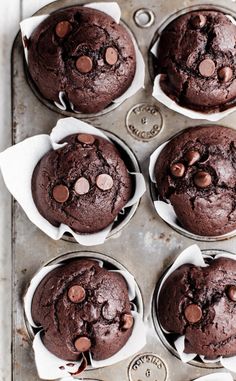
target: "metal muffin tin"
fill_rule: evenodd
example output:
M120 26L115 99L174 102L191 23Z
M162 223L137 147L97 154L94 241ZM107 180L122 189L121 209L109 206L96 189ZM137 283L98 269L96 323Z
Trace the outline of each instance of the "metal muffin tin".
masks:
M84 119L96 127L101 128L115 134L131 148L137 158L142 171L146 179L148 188L131 220L122 230L118 231L102 245L86 248L90 252L96 252L108 256L108 260L116 261L126 268L134 276L140 290L142 299L144 319L147 326L147 344L140 353L114 366L93 370L87 370L81 377L86 380L111 381L189 381L210 373L224 371L216 365L214 371L212 366L197 363L183 364L163 342L154 326L153 305L153 296L158 281L161 275L181 251L195 241L176 232L159 218L153 206L149 186L148 164L150 155L157 146L185 128L191 126L209 123L189 119L166 108L152 98L152 60L149 50L152 42L158 35L159 28L178 15L192 9L201 9L206 8L204 1L176 0L150 0L144 3L139 0L118 0L122 13L122 20L130 29L136 39L145 59L146 67L145 88L119 106L98 115L83 116ZM19 205L13 200L12 209L12 253L13 265L12 278L13 292L12 309L13 313L12 330L13 349L12 354L12 380L17 381L34 381L39 380L34 362L32 343L25 324L22 299L28 283L34 274L40 267L56 258L76 252L84 252L84 247L74 242L62 240L54 242L31 223ZM18 35L13 46L12 59L12 99L13 124L12 131L13 143L17 143L28 137L38 134L49 133L59 118L63 117L64 113L54 109L48 102L42 102L33 92L27 81L24 65L23 50L20 34ZM235 252L236 237L219 242L199 241L201 249L218 249ZM36 14L45 14L70 5L83 4L82 0L60 0L44 7ZM230 14L236 15L236 3L232 1L221 0L212 2L208 1L208 7L221 9ZM234 114L232 114L217 123L236 129ZM79 114L66 113L75 117L83 117Z

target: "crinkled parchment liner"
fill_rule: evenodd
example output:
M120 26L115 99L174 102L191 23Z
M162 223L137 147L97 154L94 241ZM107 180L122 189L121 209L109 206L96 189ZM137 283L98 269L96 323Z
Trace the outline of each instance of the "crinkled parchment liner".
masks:
M199 247L195 244L194 244L183 251L177 258L167 272L161 281L159 289L157 295L157 309L158 307L158 303L159 299L160 291L165 281L176 269L185 264L191 264L202 267L206 267L209 265L205 261L202 253ZM214 360L208 360L203 357L205 356L200 356L204 363L215 363L220 362L222 366L232 372L236 372L236 356L228 357L224 357L222 356ZM175 342L175 346L181 360L186 363L194 359L197 355L196 353L188 354L184 352L185 344L184 345L185 340L185 336L180 336ZM222 257L228 258L236 260L236 255L227 253L225 254L218 254L213 258L216 259ZM163 332L167 335L169 334L162 328Z
M134 45L136 57L136 70L134 78L132 83L125 93L113 101L113 103L120 104L130 97L134 95L137 91L144 87L145 71L145 64L142 55L134 38L132 34L129 32L131 36ZM32 33L37 26L46 19L50 15L46 15L34 16L23 20L20 24L24 49L25 59L28 64L28 51L25 45L24 40L25 36L28 40ZM118 23L120 22L121 12L119 5L115 2L111 2L107 3L100 2L98 3L89 3L83 6L102 11L110 16ZM59 95L60 102L53 102L59 109L66 111L66 104L64 100L64 92L60 92ZM75 111L72 103L70 103L71 109L76 113L80 113Z
M205 120L212 121L210 122L215 122L220 120L235 111L236 111L236 106L231 107L226 110L219 112L211 112L207 113L195 111L184 107L179 105L164 92L161 87L160 81L163 75L164 74L160 74L155 77L153 88L153 94L152 92L153 97L170 109L192 119ZM157 58L157 51L159 40L159 38L154 44L151 49L151 53ZM226 16L236 25L236 21L230 14Z
M38 162L49 150L60 148L68 143L58 144L58 142L67 136L77 133L88 133L102 137L109 140L104 133L100 130L86 123L74 118L65 118L59 120L50 135L37 135L27 139L7 149L0 154L0 167L6 185L8 189L21 206L31 221L40 229L50 237L56 240L60 239L66 231L72 234L76 241L81 244L87 246L102 244L105 240L112 228L113 223L99 232L91 234L79 234L74 232L71 228L62 223L58 228L54 226L43 217L39 212L33 200L31 185L33 171ZM139 201L146 189L144 177L141 173L131 173L131 176L134 177L135 189L133 196L124 207L130 207Z
M41 333L44 330L40 330L35 336L33 342L33 346L35 357L35 361L39 377L42 379L51 380L63 377L69 377L71 373L75 373L78 369L82 361L65 361L52 354L44 345L41 339ZM105 360L97 361L93 360L90 353L90 359L92 368L98 368L115 364L133 355L144 347L146 343L146 329L143 322L142 317L138 312L132 310L132 313L134 320L133 332L125 345L116 354ZM41 280L50 272L62 264L57 264L55 265L49 265L40 269L32 279L25 295L24 300L24 308L26 319L31 327L41 329L34 322L31 313L31 306L34 293ZM128 271L122 270L109 270L111 271L120 273L126 280L128 287L129 300L133 301L136 295L134 278ZM103 261L99 259L99 265L103 268Z
M212 236L206 237L197 235L183 228L179 223L176 214L172 205L171 204L157 199L152 202L154 202L154 206L158 215L168 224L174 229L186 236L190 235L195 236L196 239L207 240L208 237L212 241L217 240L221 240L229 238L236 235L236 230L223 234L219 236ZM168 143L169 143L170 139L162 144L152 153L150 157L149 168L149 175L152 183L156 186L155 169L155 165L158 158L161 152L164 148Z

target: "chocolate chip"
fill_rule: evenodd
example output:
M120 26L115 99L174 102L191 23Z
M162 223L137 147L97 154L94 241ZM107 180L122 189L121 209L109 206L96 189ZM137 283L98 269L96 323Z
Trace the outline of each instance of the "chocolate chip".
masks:
M70 23L71 22L66 21L62 21L60 22L56 25L56 29L55 30L56 34L59 38L63 38L67 35L69 34L72 29L72 27Z
M78 285L73 285L75 286L71 286L68 291L68 298L69 298L71 302L75 303L79 303L83 301L85 298L86 293L84 288L82 286Z
M229 298L233 301L236 302L236 286L230 286L227 293Z
M74 187L75 192L79 195L83 195L87 193L88 193L89 189L90 189L90 185L88 180L86 178L82 177L78 179L75 184Z
M184 164L180 163L175 163L170 166L170 168L171 174L175 177L183 177L185 171L185 167Z
M193 27L197 29L199 28L203 28L205 26L206 22L206 17L204 15L200 14L198 15L192 16L191 19L191 23Z
M87 73L91 71L93 67L93 63L91 58L87 56L80 56L76 61L76 67L79 72L83 73Z
M52 192L54 200L60 203L63 203L68 200L69 196L69 190L66 186L61 184L62 185L57 185L54 187Z
M223 83L225 83L231 80L233 75L233 72L231 68L229 67L225 67L221 68L218 72L218 76Z
M197 187L201 188L205 188L209 186L212 182L212 179L210 174L206 172L202 171L198 171L194 177L194 182Z
M95 139L92 135L88 134L79 134L77 137L78 141L85 144L90 145L92 145L94 143Z
M108 47L106 50L105 54L105 58L106 62L110 65L114 65L117 62L118 58L118 53L116 49L111 47Z
M96 185L102 190L108 190L112 188L113 186L113 180L111 176L107 174L100 174L96 179Z
M189 166L191 166L197 162L198 160L199 162L200 157L201 157L199 152L194 150L189 150L185 155L185 157L187 161Z
M133 316L129 314L123 314L122 319L122 329L126 330L130 329L133 325Z
M186 307L184 312L185 316L185 317L189 323L196 323L201 320L202 316L202 312L201 307L196 304L191 304Z
M77 349L78 352L85 352L89 350L91 346L91 342L89 338L87 337L80 337L76 339L74 344L76 349Z
M202 76L206 77L210 77L214 74L215 70L215 65L214 61L208 58L202 61L199 66L199 71Z

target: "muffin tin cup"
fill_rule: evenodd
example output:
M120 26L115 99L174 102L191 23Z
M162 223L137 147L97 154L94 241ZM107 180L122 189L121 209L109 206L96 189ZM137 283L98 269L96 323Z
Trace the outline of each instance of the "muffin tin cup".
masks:
M189 118L199 120L207 120L212 122L216 122L231 114L232 112L236 111L236 106L229 107L223 111L218 112L213 111L205 112L196 111L180 105L172 99L163 91L160 83L162 79L164 79L166 75L160 74L155 77L153 86L153 90L152 94L154 98L170 109L183 115ZM154 57L157 57L157 51L160 37L162 32L168 24L181 15L185 14L192 11L201 10L209 10L211 9L218 10L226 14L228 18L232 21L232 23L236 24L235 18L236 14L232 14L229 9L215 5L206 5L197 5L190 7L184 8L168 18L159 28L156 33L156 37L154 37L154 40L151 45L150 52ZM154 65L151 59L150 61L150 65ZM151 68L152 75L155 71Z
M69 227L62 223L58 228L49 223L38 211L33 199L31 187L31 180L34 169L40 159L51 149L57 149L63 147L66 143L60 144L58 142L67 136L76 133L89 133L100 136L108 140L110 140L104 133L88 124L77 119L71 118L58 120L56 127L52 131L50 135L39 135L28 139L4 151L0 156L0 165L6 185L11 193L22 207L30 220L45 233L53 239L57 240L67 233L73 236L76 242L86 246L90 246L102 244L111 232L113 223L104 229L97 233L89 234L80 234L76 233ZM116 223L120 217L123 227L134 213L139 201L145 190L145 182L142 174L137 172L130 173L134 183L134 194L123 209L124 216L118 217ZM16 167L15 163L19 164Z
M155 164L161 152L164 148L168 143L169 143L170 139L162 144L151 154L149 164L149 171L151 194L152 198L155 209L159 217L170 226L178 232L183 235L189 238L199 241L219 241L228 239L236 236L236 230L234 230L225 234L220 235L216 236L203 236L195 234L187 230L181 226L178 220L173 207L171 204L160 200L160 199L156 185L155 173L154 172L155 168ZM171 137L174 138L175 136Z
M196 266L204 267L208 266L207 261L223 257L236 260L236 255L229 252L218 250L207 250L201 251L199 247L195 244L194 244L183 251L177 258L170 267L163 275L154 293L153 302L154 323L158 333L162 342L175 356L179 357L182 362L191 364L199 367L216 368L221 366L232 372L236 372L236 356L228 357L221 356L214 360L208 360L202 356L192 353L187 355L184 351L184 346L185 336L180 336L175 339L170 341L170 336L172 334L164 330L159 322L158 313L158 306L160 291L165 281L176 269L185 264L192 264Z
M41 340L42 329L34 323L31 313L31 306L34 293L37 287L43 278L54 269L74 259L90 259L98 261L100 266L108 269L108 271L117 272L123 276L128 286L128 292L130 301L132 308L132 313L134 320L133 332L125 345L116 354L105 360L97 361L93 360L91 354L89 354L90 364L87 369L95 369L113 365L133 355L144 347L146 343L146 330L142 319L143 313L142 298L137 284L134 278L122 265L110 258L99 253L90 252L75 252L66 254L56 258L43 266L33 277L26 291L24 298L24 303L25 321L30 338L33 340L33 347L38 374L41 379L53 380L57 378L69 376L77 371L82 361L69 361L63 360L50 353Z
M24 38L30 39L30 37L35 28L49 16L49 14L31 17L24 20L20 23L22 38L22 42L24 47L24 51L26 67L26 74L30 85L34 93L40 100L43 103L48 107L67 116L72 116L80 118L87 118L102 115L112 111L127 99L131 97L144 86L145 68L145 64L143 58L136 41L133 35L127 26L120 20L121 16L121 10L119 6L116 2L91 3L85 4L83 6L102 11L110 16L115 20L117 24L121 23L127 30L131 36L134 45L136 57L136 70L134 78L129 88L120 96L113 101L109 106L97 113L93 114L88 114L77 111L75 111L72 103L70 103L70 111L68 110L67 101L66 103L64 92L60 92L58 95L60 102L51 102L43 97L38 90L30 75L28 68L28 50L25 45Z

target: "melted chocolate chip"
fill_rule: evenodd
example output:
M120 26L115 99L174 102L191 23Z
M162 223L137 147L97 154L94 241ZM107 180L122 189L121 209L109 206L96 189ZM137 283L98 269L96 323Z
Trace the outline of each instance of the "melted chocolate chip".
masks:
M70 287L68 291L68 298L69 298L71 302L75 303L79 303L83 301L85 298L86 294L85 290L82 286L78 285L74 285Z
M133 316L129 314L124 314L122 317L122 329L126 330L131 328L133 325Z
M225 67L221 68L218 72L218 76L220 80L224 83L226 83L230 81L232 79L233 73L232 69L229 67Z
M204 27L206 23L206 17L204 15L200 14L199 15L195 15L191 17L191 22L192 26L196 29L199 29Z
M52 192L54 200L60 203L63 203L68 200L69 196L69 190L65 185L59 184L61 185L57 185L54 187Z
M85 352L89 350L91 346L91 340L87 337L83 336L85 337L80 337L76 339L74 344L76 349L77 349L78 352Z
M105 54L105 58L106 62L110 65L112 65L116 64L116 63L118 59L118 53L116 49L111 47L108 47L106 50Z
M196 304L191 304L186 307L184 312L186 320L190 323L194 324L201 320L202 316L202 312L201 307Z
M235 302L236 302L236 287L235 285L231 285L233 286L230 286L227 292L229 299L230 299Z
M76 61L76 67L78 71L84 74L88 73L92 70L93 66L93 63L91 58L87 56L80 56Z
M104 191L107 190L111 189L113 186L113 180L111 176L107 174L100 174L96 179L96 183L97 187Z
M69 23L71 22L66 21L63 21L59 22L56 26L55 31L56 35L60 38L63 38L71 32L72 28L71 24Z
M199 71L202 76L206 77L210 77L214 74L215 70L215 65L214 61L208 58L201 61L201 62L199 66Z
M79 142L89 145L92 145L94 143L95 139L92 135L88 134L79 134L77 138Z
M180 163L175 163L170 166L170 168L171 174L175 177L183 177L183 176L185 172L185 168L184 164Z
M190 150L185 154L185 158L187 161L189 166L191 166L197 162L198 160L199 162L200 157L201 157L199 152L194 150Z
M212 180L211 175L207 172L204 171L200 171L196 173L194 177L194 182L197 187L201 188L205 188L209 186L212 182Z
M90 188L90 186L89 182L86 178L82 177L78 179L75 184L74 187L75 192L79 195L83 195L88 193Z

